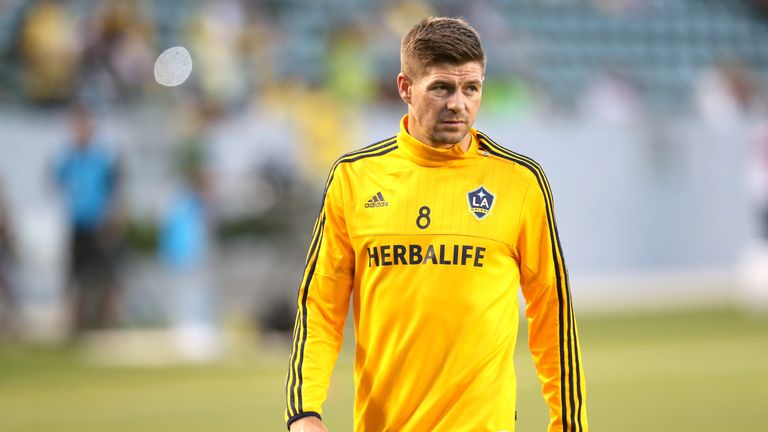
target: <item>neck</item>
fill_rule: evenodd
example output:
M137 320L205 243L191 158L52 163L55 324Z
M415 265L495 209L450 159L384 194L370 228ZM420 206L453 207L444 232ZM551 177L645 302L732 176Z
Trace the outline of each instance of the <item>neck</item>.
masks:
M470 133L467 133L459 142L453 143L436 143L431 140L428 135L410 125L416 124L416 122L412 114L408 112L406 127L406 131L412 136L421 142L431 147L446 149L451 148L457 145L465 152L469 149L472 137Z

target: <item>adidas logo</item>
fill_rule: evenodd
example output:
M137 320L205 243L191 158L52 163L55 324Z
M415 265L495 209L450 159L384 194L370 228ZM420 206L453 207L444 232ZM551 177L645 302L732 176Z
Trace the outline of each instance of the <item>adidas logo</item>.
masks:
M379 192L376 194L370 199L365 203L364 207L367 208L383 207L388 206L388 203L383 196L381 192Z

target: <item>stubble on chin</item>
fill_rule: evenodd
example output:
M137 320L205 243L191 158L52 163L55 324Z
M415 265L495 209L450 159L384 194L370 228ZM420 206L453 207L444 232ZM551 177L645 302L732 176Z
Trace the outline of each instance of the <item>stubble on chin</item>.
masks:
M451 146L460 143L466 136L469 131L463 129L455 131L450 132L446 131L434 131L431 137L432 142L436 145L443 146Z

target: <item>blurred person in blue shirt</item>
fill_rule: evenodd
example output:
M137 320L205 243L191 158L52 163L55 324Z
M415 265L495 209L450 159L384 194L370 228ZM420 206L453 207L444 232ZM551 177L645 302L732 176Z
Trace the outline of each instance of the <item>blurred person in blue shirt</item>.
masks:
M203 200L201 196L194 187L184 186L176 193L171 202L161 235L161 255L166 265L171 268L178 271L190 271L203 264L206 259L208 246L207 225Z
M180 144L177 159L182 178L182 183L170 199L160 233L159 254L167 274L170 305L169 316L177 348L184 361L206 361L216 359L221 353L218 323L217 298L214 288L212 257L212 229L209 200L209 176L205 166L204 119L197 119L195 123L200 122Z
M120 218L118 207L119 168L116 157L95 139L93 115L84 107L77 104L71 111L72 141L66 150L56 158L54 170L55 182L65 201L70 229L70 268L68 286L73 296L73 325L76 333L89 329L109 327L115 324L115 299L117 292L116 267L120 233Z

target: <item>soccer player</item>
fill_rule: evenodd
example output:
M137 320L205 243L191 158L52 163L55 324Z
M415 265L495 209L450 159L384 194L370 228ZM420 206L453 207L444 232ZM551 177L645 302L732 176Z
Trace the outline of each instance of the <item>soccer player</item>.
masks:
M554 219L552 195L546 178L537 162L506 149L472 127L481 102L486 58L476 31L461 19L427 18L411 29L401 41L401 73L396 77L399 94L409 107L397 135L343 156L331 167L319 216L315 225L298 296L298 308L286 387L286 419L290 431L316 432L327 431L321 420L322 406L340 346L349 303L352 299L356 341L354 426L357 432L513 431L515 427L516 381L512 360L519 326L517 292L520 285L526 300L530 347L550 412L549 431L587 432L585 383L567 273Z

